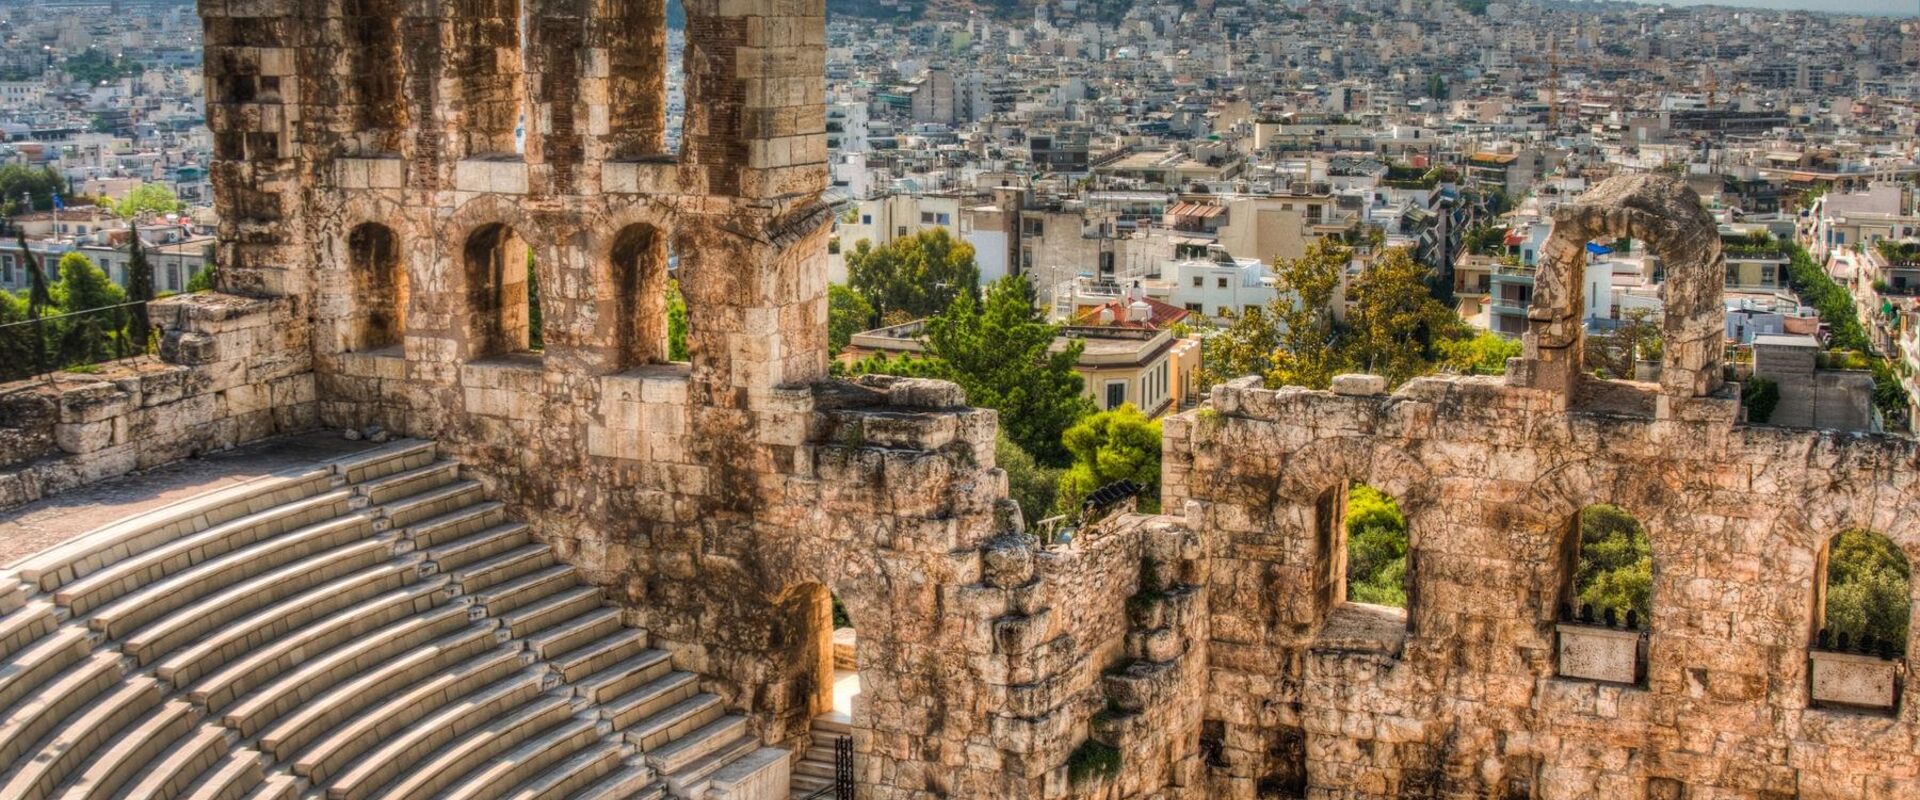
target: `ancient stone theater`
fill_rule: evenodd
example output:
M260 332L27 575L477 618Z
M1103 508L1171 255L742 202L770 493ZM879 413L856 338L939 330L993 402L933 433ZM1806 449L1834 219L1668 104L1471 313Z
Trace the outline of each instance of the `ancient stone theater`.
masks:
M689 0L684 143L665 153L665 15L661 0L201 0L220 230L217 290L155 302L162 354L0 388L0 503L16 520L90 520L16 554L0 576L0 798L54 798L846 798L1769 798L1920 798L1920 704L1906 700L1909 657L1829 650L1818 637L1828 543L1843 530L1870 528L1920 557L1920 448L1903 438L1748 425L1723 370L1720 238L1684 185L1659 177L1617 177L1557 211L1521 356L1503 377L1423 377L1390 392L1373 376L1342 375L1327 392L1232 381L1165 425L1163 515L1135 514L1123 500L1065 542L1031 535L995 463L996 417L944 382L828 375L823 0ZM1667 269L1659 382L1599 381L1582 364L1584 242L1624 235L1646 242ZM1595 503L1623 508L1645 526L1653 560L1650 614L1633 622L1566 614L1579 513ZM1409 527L1404 610L1347 601L1343 497L1359 481L1397 501ZM274 466L185 492L159 484L171 470L267 461ZM687 301L688 361L670 361L664 291L670 265Z

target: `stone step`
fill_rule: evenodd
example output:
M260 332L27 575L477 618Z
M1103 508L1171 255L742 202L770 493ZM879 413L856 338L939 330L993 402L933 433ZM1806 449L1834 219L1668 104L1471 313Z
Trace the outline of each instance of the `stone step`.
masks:
M670 654L662 650L644 650L638 654L573 682L576 695L595 703L604 703L638 688L644 684L662 677L672 671Z
M495 649L468 660L440 674L431 675L394 696L348 719L345 723L321 736L308 748L275 754L283 760L292 759L292 771L320 786L354 765L361 755L379 746L406 735L429 736L433 731L416 729L416 723L433 715L438 725L452 725L465 713L509 707L534 697L540 690L540 676L524 670L524 663L516 652Z
M564 621L598 609L601 605L600 589L593 587L579 587L556 593L538 601L504 615L501 620L514 638L527 638L559 624Z
M778 797L780 793L790 789L791 777L789 772L790 752L784 749L771 747L760 747L752 737L746 737L753 748L744 754L727 760L712 773L705 783L707 796L741 799L763 797Z
M506 519L504 504L496 501L484 501L401 529L403 537L415 542L418 547L435 553L429 557L441 562L444 569L449 569L478 559L469 557L463 560L459 557L470 544L463 546L464 541L484 532L506 526L525 532L526 526Z
M484 488L479 482L471 480L461 480L409 497L380 506L375 509L389 521L392 528L408 528L424 521L443 516L485 501Z
M376 449L332 462L331 469L333 473L344 477L350 483L361 483L430 464L436 459L436 448L433 442L425 440L404 439L391 442Z
M615 608L602 608L564 622L539 635L528 639L528 647L541 658L550 660L567 681L577 680L646 650L648 637L645 631L621 627L621 613Z
M317 783L328 783L327 796L333 800L361 800L415 768L417 759L423 754L434 752L516 709L535 708L565 708L565 701L540 696L540 675L522 673L420 719L399 734L381 738L378 747L369 751L335 779L327 782L319 773L310 771L308 777Z
M506 789L517 787L538 777L557 764L568 761L600 740L592 720L570 719L530 737L516 746L499 753L464 776L443 793L436 795L437 800L491 800L503 794Z
M12 654L0 668L0 719L4 719L6 711L12 709L47 683L64 674L75 665L88 658L92 652L90 639L85 629L75 624L62 627L24 649Z
M511 751L520 745L568 721L570 710L563 698L542 696L502 716L496 717L453 738L424 761L405 767L397 777L397 781L380 795L387 800L427 800L438 795L466 773L470 767ZM350 792L337 795L331 788L328 795L338 800L359 800L369 795Z
M817 777L830 782L836 774L835 763L830 760L818 760L810 756L795 763L792 768L795 775L804 775Z
M256 612L223 628L181 651L166 654L155 668L155 674L181 689L192 684L196 679L309 625L317 624L357 605L409 604L421 611L451 599L444 580L413 583L418 572L406 563L392 563L355 573L321 585ZM146 653L145 631L128 637L122 650L138 649Z
M622 748L617 741L602 741L596 737L593 743L512 790L501 800L565 800L622 768Z
M353 515L351 491L341 489L229 521L104 565L95 573L69 583L54 593L55 602L78 616L181 573L242 551L249 552L239 560L243 561L274 549L248 550L296 531L313 536L315 527Z
M293 669L249 694L223 714L223 723L246 737L252 736L274 720L294 711L303 703L329 688L362 673L368 668L472 626L463 608L449 606L411 617L371 631L339 647L320 655L302 654L305 659L282 664Z
M331 469L323 466L290 470L186 499L102 528L24 559L12 571L15 576L42 591L52 592L115 564L121 563L173 542L241 518L289 506L330 490L336 484Z
M711 778L724 768L759 748L759 741L745 734L745 718L740 716L738 726L727 724L730 717L712 723L709 727L718 729L710 738L697 734L696 744L688 744L689 752L696 751L700 754L675 771L665 773L665 782L675 795L692 798L705 797ZM648 760L653 763L651 753Z
M449 627L455 624L446 620L452 618L463 624L467 619L467 611L459 605L431 606L432 598L412 597L393 603L367 603L345 609L254 651L189 686L189 697L213 713L220 713L249 692L313 657L349 644L385 626L398 624L405 620L427 615Z
M378 506L433 490L454 482L459 478L459 464L452 461L440 461L353 485L354 494L368 498L371 504Z
M556 656L547 656L566 683L572 683L642 654L647 651L647 631L640 631L631 627L623 627L610 635Z
M16 765L16 769L0 788L0 796L12 800L45 800L100 748L158 706L163 699L162 684L152 678L137 677L127 681L80 709L38 744L33 756Z
M302 785L299 779L291 775L280 774L270 776L251 792L245 796L244 800L299 800Z
M808 797L819 791L833 786L834 782L830 779L825 779L809 774L802 774L796 771L790 775L789 784L790 789L789 798L803 798Z
M663 745L646 751L647 763L663 774L672 775L685 770L688 766L725 747L748 733L747 718L741 715L726 715L713 720L680 736Z
M631 761L568 799L573 800L665 800L667 791L664 783L657 782L654 771L642 763Z
M0 658L7 658L24 650L52 632L62 623L55 604L48 599L38 599L24 604L21 608L0 618Z
M407 651L305 702L295 711L263 730L256 746L277 760L285 760L328 731L341 725L382 701L420 682L423 678L452 670L497 646L491 627L476 626L455 633L424 646Z
M122 649L143 665L180 647L214 634L262 609L304 593L310 589L373 569L392 558L391 543L378 539L355 540L295 561L220 589L135 629L125 631Z
M356 512L239 548L211 560L178 570L167 578L147 584L125 594L112 603L88 613L80 606L71 606L77 615L87 614L90 628L116 640L200 599L282 567L349 544L362 544L367 553L382 555L392 552L384 544L370 538L375 534L372 515Z
M467 594L475 594L492 587L556 565L557 561L551 547L542 544L530 543L517 548L467 565L449 572Z
M83 767L81 777L66 787L56 796L61 800L83 800L112 797L136 777L167 748L190 734L197 720L196 711L192 704L183 700L169 700L101 751Z
M228 731L216 724L207 723L200 726L193 733L170 748L140 774L135 784L124 794L125 798L174 798L182 796L201 775L221 762L231 749Z
M29 695L12 709L0 724L0 767L13 764L35 749L42 739L51 733L69 716L119 685L123 677L118 654L98 651Z
M671 672L641 685L629 692L605 703L599 713L610 721L615 730L629 732L628 740L644 749L665 742L667 737L653 730L660 724L670 724L678 717L662 716L674 711L689 713L702 710L707 704L717 708L717 698L695 702L698 691L697 676L688 672Z
M247 749L241 749L233 752L207 772L187 790L182 800L242 800L264 781L265 773L259 754Z
M472 594L475 602L485 607L489 615L500 616L509 614L515 610L533 605L551 596L580 586L579 573L575 568L565 565L556 565Z

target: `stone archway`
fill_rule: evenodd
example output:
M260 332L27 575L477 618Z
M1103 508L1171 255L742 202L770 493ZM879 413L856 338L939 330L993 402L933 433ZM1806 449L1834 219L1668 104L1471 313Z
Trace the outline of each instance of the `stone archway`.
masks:
M1716 393L1723 382L1724 312L1721 301L1725 269L1717 228L1687 184L1665 176L1631 175L1605 180L1574 203L1554 210L1554 229L1544 245L1524 341L1522 381L1536 388L1574 395L1591 379L1584 371L1584 271L1588 241L1628 237L1644 240L1665 265L1661 393L1674 398L1704 397Z

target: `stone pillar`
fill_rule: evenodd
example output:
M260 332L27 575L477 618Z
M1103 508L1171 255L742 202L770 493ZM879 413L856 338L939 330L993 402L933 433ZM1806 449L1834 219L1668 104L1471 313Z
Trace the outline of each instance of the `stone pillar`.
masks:
M211 173L219 219L219 289L254 296L297 295L308 289L304 268L310 250L300 233L301 200L295 132L301 121L301 89L297 74L303 25L290 0L266 0L247 4L201 3L205 34L208 122L213 132L215 153Z

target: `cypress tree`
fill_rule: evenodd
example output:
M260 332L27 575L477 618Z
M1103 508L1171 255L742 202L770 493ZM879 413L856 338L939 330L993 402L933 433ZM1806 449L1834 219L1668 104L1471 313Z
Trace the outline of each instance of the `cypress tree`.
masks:
M147 310L147 302L153 299L154 293L152 266L147 259L136 223L131 227L130 257L128 263L128 300L136 305L132 306L127 328L131 345L136 355L147 352L151 336L151 328Z

